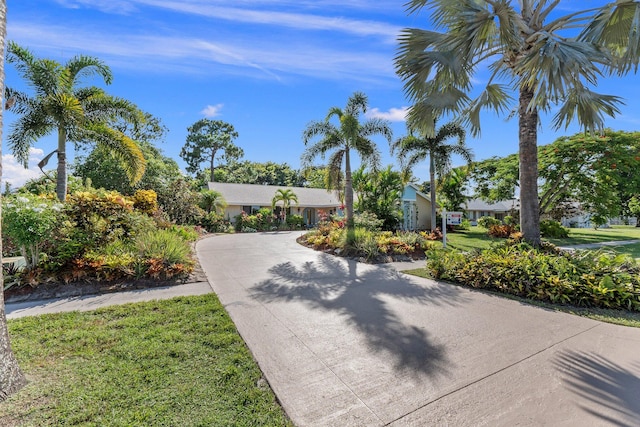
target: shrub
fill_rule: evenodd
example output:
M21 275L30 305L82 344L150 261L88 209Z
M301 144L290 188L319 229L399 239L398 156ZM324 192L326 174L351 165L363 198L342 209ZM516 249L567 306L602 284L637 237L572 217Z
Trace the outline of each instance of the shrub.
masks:
M478 225L479 225L484 228L488 229L493 225L499 225L503 222L493 217L489 216L483 216L477 220Z
M509 225L516 226L517 224L516 218L510 215L508 215L503 218L503 223L507 225Z
M355 227L360 227L372 231L380 231L382 227L384 221L378 218L374 213L370 212L362 212L354 215L354 223Z
M231 225L230 221L226 220L223 216L218 214L215 212L211 212L202 218L200 223L203 228L207 231L213 233L225 233L231 231Z
M178 233L161 229L154 232L149 232L139 235L136 241L136 247L139 258L146 259L154 259L159 261L166 266L170 266L174 264L192 264L191 253L191 246Z
M463 219L459 225L455 226L455 229L460 230L470 230L471 226L471 224L469 220L467 219Z
M509 243L471 254L453 250L432 250L427 252L427 269L433 277L452 281L476 288L484 288L528 298L551 302L580 306L635 310L640 312L640 267L636 261L629 257L601 252L580 251L574 254L558 251L554 246L546 245L537 250L524 243Z
M286 218L286 223L289 227L293 229L297 229L301 228L304 224L304 218L300 215L288 215Z
M517 231L517 230L513 225L491 225L488 231L488 235L494 237L503 238L507 238Z
M2 230L20 250L21 254L24 258L28 269L34 267L39 263L41 247L51 236L59 221L61 205L48 199L28 194L22 194L4 199L2 217Z
M542 220L540 223L540 229L542 237L551 238L567 238L569 234L569 230L561 225L558 221L548 220Z
M153 190L137 190L132 197L134 210L135 209L145 214L152 215L158 210L158 206L157 193Z

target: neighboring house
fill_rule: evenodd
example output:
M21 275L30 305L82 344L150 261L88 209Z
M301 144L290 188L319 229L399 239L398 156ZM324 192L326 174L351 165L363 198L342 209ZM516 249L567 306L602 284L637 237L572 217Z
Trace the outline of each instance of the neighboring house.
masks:
M403 220L402 229L407 230L430 230L432 222L431 213L431 207L430 196L422 193L417 185L413 184L407 184L403 190L401 206L403 214Z
M477 220L484 216L490 216L503 221L505 216L511 215L519 209L519 204L518 200L511 200L493 203L486 202L480 199L469 199L466 203L465 208L466 218L470 221L472 225L477 225Z
M314 226L318 220L318 211L322 210L330 214L342 214L341 203L335 192L330 192L324 189L265 185L228 183L208 182L208 189L220 192L227 205L224 216L233 222L235 217L244 211L248 214L253 214L262 208L272 208L272 200L278 189L288 189L293 191L298 199L298 203L292 202L288 215L302 215L306 226ZM278 206L276 212L282 207Z

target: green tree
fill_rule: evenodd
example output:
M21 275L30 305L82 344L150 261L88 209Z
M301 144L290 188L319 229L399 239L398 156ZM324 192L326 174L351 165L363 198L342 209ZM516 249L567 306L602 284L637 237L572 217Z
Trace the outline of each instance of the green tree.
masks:
M125 195L133 195L137 189L153 189L156 193L164 191L171 181L182 178L182 174L176 161L171 158L164 156L161 149L153 144L157 142L163 142L167 129L158 118L146 113L144 124L133 125L126 123L117 123L116 125L123 133L130 134L134 140L139 141L140 148L146 161L146 168L141 178L136 184L132 184L126 177L120 160L109 151L99 146L92 150L88 155L76 157L73 168L74 174L84 180L89 179L96 188L104 188L108 190L115 190Z
M549 111L559 105L552 124L556 129L568 125L575 119L587 130L603 129L605 115L612 116L619 111L620 98L594 92L598 77L604 74L625 74L637 68L640 57L640 32L637 28L640 2L623 0L580 11L572 11L562 17L557 9L561 1L463 0L453 2L442 0L411 0L408 4L409 13L417 13L427 6L431 12L432 26L436 30L405 29L400 37L400 48L396 63L398 73L404 81L406 94L415 102L409 113L409 120L417 118L427 123L446 113L462 114L465 122L471 126L474 136L480 132L480 110L487 108L497 112L512 111L512 101L517 100L517 112L519 123L519 148L521 212L520 221L524 239L536 246L540 244L537 151L537 130L540 125L540 111ZM472 98L473 80L479 69L491 71L490 77L481 79L486 85L476 98Z
M241 183L265 185L286 186L302 186L303 180L300 172L292 168L286 163L277 163L270 161L262 163L263 162L243 161L232 161L215 169L215 182ZM202 179L200 174L198 179Z
M582 133L561 137L552 143L538 148L537 152L540 195L540 215L562 216L562 211L557 208L578 201L584 210L606 218L624 214L629 199L640 191L640 175L636 172L640 166L640 132L629 132L605 130L603 135L591 135ZM512 199L519 182L518 157L516 153L502 158L493 158L474 163L471 172L471 178L476 184L476 194L485 200L496 201Z
M636 195L635 195L629 200L628 204L628 208L631 213L635 216L636 216L636 227L640 227L640 197Z
M142 177L145 167L145 159L137 143L131 138L109 125L116 118L133 123L143 121L142 114L135 105L126 100L108 95L103 89L96 87L78 87L81 78L97 74L103 78L106 84L111 84L112 76L110 68L97 58L81 55L72 58L64 66L50 59L38 59L27 49L21 47L11 41L8 46L7 61L15 65L18 72L29 84L35 92L33 96L13 89L7 89L6 94L12 104L11 109L21 117L12 125L8 139L9 145L17 159L27 167L29 149L40 138L51 133L55 130L58 136L57 155L58 159L56 193L59 200L64 202L67 191L67 159L66 150L67 142L73 142L77 145L92 142L104 147L121 159L130 180L135 183Z
M0 292L0 401L4 401L7 397L21 389L26 384L26 380L20 369L11 347L7 324L3 292ZM4 72L4 48L6 40L6 31L7 13L6 0L0 1L0 87L4 88L5 73ZM0 137L2 136L3 110L5 109L0 106ZM4 289L3 279L3 275L0 273L0 288ZM0 264L2 255L1 239L0 240ZM0 176L2 171L1 155L0 157Z
M392 152L397 150L403 164L410 168L429 157L430 188L431 216L431 226L432 232L436 227L436 173L440 178L451 170L451 159L453 155L458 155L464 158L469 164L472 160L472 152L464 145L465 131L458 124L451 123L441 126L434 136L429 136L427 132L421 131L420 137L414 135L411 130L409 135L399 139L392 144ZM447 144L447 139L457 136L458 144ZM418 128L424 129L421 123Z
M401 219L400 201L404 187L403 177L401 172L393 171L390 165L386 169L379 171L373 171L367 172L363 166L353 172L353 186L358 195L358 200L355 205L356 209L359 213L368 212L375 214L377 218L383 221L382 228L386 230L393 230L397 228Z
M211 183L215 181L215 174L214 163L220 152L224 153L221 158L228 162L242 157L245 154L241 148L233 144L233 140L237 138L238 134L232 125L223 121L207 119L201 119L188 128L188 132L187 140L180 153L181 158L183 158L187 164L187 171L196 174L200 169L200 165L204 162L208 162L210 174L209 178Z
M450 172L440 177L438 188L439 193L442 197L439 203L449 211L461 211L463 210L468 197L467 193L468 173L469 166L463 166L461 167L453 168Z
M286 222L286 216L292 202L298 203L298 198L296 194L290 189L278 189L275 194L272 200L272 209L275 209L278 202L282 202L283 222L287 223Z
M200 196L201 196L199 205L207 214L212 212L219 213L223 212L227 205L221 193L217 191L211 190L204 190L200 192Z
M330 176L338 176L344 159L344 201L346 209L346 217L347 229L354 231L353 215L354 204L351 165L351 150L355 150L360 156L363 164L368 164L375 170L380 164L380 155L376 145L370 138L375 135L383 135L391 144L392 132L388 122L376 118L360 123L359 117L361 113L366 113L368 104L367 96L360 92L356 92L348 99L346 108L332 107L324 121L313 121L309 123L303 133L303 139L306 149L301 158L303 167L309 166L317 156L324 157L328 152L332 152L329 159ZM330 120L334 117L338 118L339 124L335 126ZM320 140L311 145L311 140L319 136Z

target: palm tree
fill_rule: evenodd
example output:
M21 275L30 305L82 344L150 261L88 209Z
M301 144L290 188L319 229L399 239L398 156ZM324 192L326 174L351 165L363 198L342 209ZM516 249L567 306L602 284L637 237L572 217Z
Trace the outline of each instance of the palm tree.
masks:
M334 107L330 109L325 121L313 121L309 123L303 133L304 144L308 146L302 156L302 165L310 165L314 158L318 156L324 157L328 152L333 151L329 159L329 167L331 176L338 176L344 159L344 193L347 227L351 232L354 228L353 217L353 190L351 166L351 150L355 150L361 157L363 163L371 165L373 169L377 169L380 162L380 155L375 143L369 138L375 135L383 135L391 144L392 132L388 122L376 118L370 119L361 124L359 120L359 114L367 112L368 100L366 95L360 92L355 92L348 100L345 108ZM339 122L337 126L329 121L334 117L338 118ZM310 145L311 140L318 136L322 137L319 141Z
M287 211L290 207L292 202L299 203L297 195L290 189L278 189L275 194L272 200L272 208L275 209L277 203L282 201L283 205L282 209L283 213L283 220L286 224L286 217Z
M409 135L401 138L394 142L392 146L392 152L399 149L399 156L405 167L410 168L429 157L430 191L431 213L431 231L436 229L436 172L438 177L442 177L451 170L451 156L456 155L463 157L469 164L472 160L472 154L470 149L465 146L465 132L463 128L453 122L441 127L433 137L428 136L424 131L421 137L414 136L411 129ZM446 141L453 136L458 138L458 144L447 144Z
M66 150L67 141L77 144L93 142L107 148L125 163L128 177L134 185L142 176L145 169L145 159L137 143L113 127L111 123L121 120L134 123L143 121L142 114L135 105L123 99L110 96L98 87L77 87L81 78L96 74L102 77L107 85L112 82L111 70L99 59L82 55L70 59L64 66L53 60L36 58L30 51L10 41L8 47L7 61L14 64L18 72L34 90L34 96L12 89L6 89L6 95L12 105L11 110L21 116L13 125L8 139L9 145L17 159L27 168L29 148L40 138L57 130L58 138L57 155L58 159L56 193L60 201L65 201L67 191Z
M521 229L526 240L537 247L540 243L539 202L538 198L537 135L541 111L549 111L559 105L552 124L556 128L569 125L575 117L586 130L600 130L604 128L604 118L619 112L620 98L591 91L600 75L614 73L620 75L637 70L640 57L640 33L637 29L637 17L640 13L640 1L621 0L585 10L571 12L563 16L556 9L562 2L541 0L463 0L457 1L409 0L408 13L416 13L427 7L431 12L433 30L405 29L400 38L400 48L396 63L398 73L405 83L406 94L416 102L409 112L409 119L416 118L423 122L431 122L444 113L463 114L465 124L470 125L475 136L480 130L480 110L486 108L499 112L516 110L519 120L519 144L521 215ZM471 97L475 75L478 70L489 70L491 74L481 80L487 84L476 98ZM511 107L517 98L517 110Z
M208 213L214 211L217 213L223 212L227 205L227 204L220 192L213 190L203 190L200 194L200 207Z
M3 292L0 292L0 402L5 400L8 396L18 391L26 384L26 380L20 369L16 359L12 351L8 332ZM7 13L6 0L1 0L0 6L0 88L4 87L5 74L4 71L4 49L6 37L6 19ZM0 140L2 135L2 122L4 106L0 104ZM0 289L4 289L3 280L3 275L0 273ZM1 264L2 243L0 238L0 266ZM1 156L0 154L0 176L2 171Z

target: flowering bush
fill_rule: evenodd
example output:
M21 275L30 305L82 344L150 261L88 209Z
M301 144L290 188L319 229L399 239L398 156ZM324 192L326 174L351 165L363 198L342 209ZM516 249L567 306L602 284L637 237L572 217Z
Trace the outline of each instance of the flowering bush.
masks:
M11 238L15 245L19 247L21 253L25 260L27 268L32 268L38 264L40 257L40 249L43 243L50 237L57 224L61 205L49 199L29 194L22 194L5 198L3 204L2 231Z

